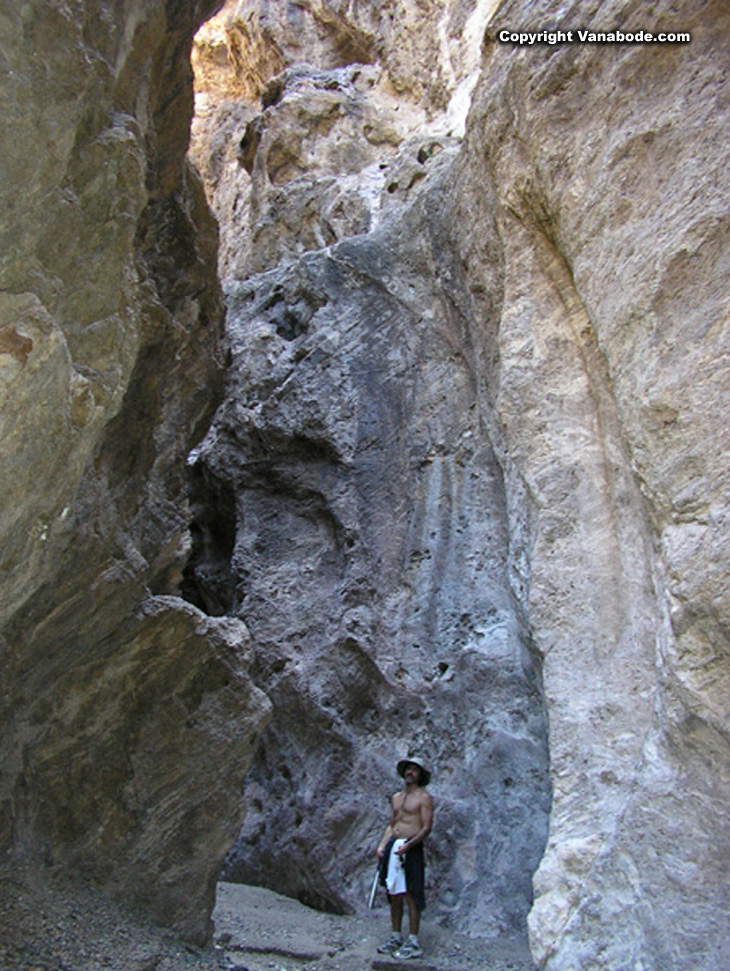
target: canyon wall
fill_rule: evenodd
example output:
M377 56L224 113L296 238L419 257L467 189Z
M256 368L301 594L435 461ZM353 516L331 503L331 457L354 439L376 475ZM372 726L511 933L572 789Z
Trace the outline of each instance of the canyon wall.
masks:
M76 5L25 3L4 10L0 19L3 120L1 140L0 371L2 462L0 466L0 661L3 670L0 799L0 848L3 862L18 860L81 872L194 940L206 939L220 864L243 818L238 791L270 706L246 675L248 635L241 622L210 619L177 595L189 548L186 454L204 432L220 391L219 341L224 309L216 276L216 231L198 178L185 161L192 105L192 77L188 55L193 33L212 8L199 3L91 3Z
M292 64L261 87L261 104L237 109L231 68L221 79L221 101L211 106L218 60L211 63L210 34L204 33L195 58L202 80L192 153L206 177L222 228L221 264L228 301L229 378L224 401L194 459L200 482L196 544L184 591L201 609L245 619L255 643L254 677L272 699L275 712L246 785L247 820L224 876L267 885L318 906L340 911L362 906L397 778L393 766L402 753L418 750L433 761L438 823L430 842L430 909L438 919L481 935L522 932L531 901L531 877L543 851L550 800L540 670L522 608L510 586L508 518L502 473L493 448L472 324L478 310L459 253L453 183L461 178L458 127L453 112L418 86L396 98L387 56L379 64L344 64L312 47L307 52L318 64ZM207 30L237 37L242 6L234 3ZM484 239L490 265L501 261L495 235ZM257 52L256 65L275 60ZM228 149L220 135L230 128Z
M318 250L287 266L228 285L232 373L224 403L195 459L202 475L199 507L219 514L199 524L202 536L228 536L228 571L220 547L201 541L191 577L192 595L203 608L246 618L255 646L254 677L272 699L275 713L246 786L248 813L243 835L226 875L270 885L318 905L341 911L363 901L397 778L393 769L398 754L417 749L433 762L438 824L431 840L432 910L460 927L484 933L518 929L530 904L530 879L544 846L549 794L539 667L507 577L507 523L502 475L482 423L480 393L464 314L470 303L463 273L443 259L452 249L448 211L439 211L454 159L444 151L433 164L432 184L402 219L388 220L379 232L343 241L325 254Z
M722 3L553 2L232 5L201 34L195 58L200 79L193 156L218 218L228 326L215 270L217 235L197 173L184 162L194 102L188 53L194 31L216 4L96 1L82 5L25 3L2 13L0 352L2 407L0 848L4 859L78 872L195 940L205 940L220 865L233 877L257 880L331 910L360 907L400 756L410 748L433 760L436 827L430 841L429 913L478 936L528 929L538 965L554 969L723 968L730 960L723 919L728 911L728 403L728 15ZM510 44L500 30L690 30L689 44Z
M212 140L200 115L199 161L221 222L233 368L226 398L196 459L202 484L224 505L202 532L226 536L225 555L199 545L188 592L209 608L245 617L255 631L256 677L272 695L276 713L246 787L252 809L228 870L332 907L356 900L357 878L332 889L342 869L355 874L378 829L369 805L352 788L374 791L398 745L424 746L436 761L435 789L442 811L432 838L437 915L480 934L516 926L526 912L522 873L533 868L549 798L540 763L541 689L547 711L552 803L547 847L536 873L529 928L535 959L547 968L718 968L729 961L722 923L728 907L727 746L727 200L727 14L718 4L506 3L488 11L476 86L471 61L441 95L418 74L456 10L437 5L419 15L396 4L389 47L380 8L344 10L358 54L335 45L321 6L296 26L309 66L297 66L296 37L267 10L233 3L232 34L255 23L255 72L234 57L223 63L250 99L227 136ZM690 31L691 43L579 43L577 31ZM572 29L575 42L523 45L500 41L500 31ZM340 867L310 862L310 846L341 845ZM443 705L442 692L456 665L464 687L455 709ZM358 707L363 670L369 672L371 721ZM460 77L473 97L466 125L457 109ZM492 868L495 854L517 843L521 860ZM317 887L296 880L296 865L319 878ZM261 64L282 72L267 83Z
M466 150L473 188L488 170L496 190L497 221L506 264L491 386L507 467L512 467L527 508L513 509L513 557L529 564L524 596L533 638L542 656L549 724L553 800L549 843L535 880L536 900L529 920L534 954L546 967L721 967L729 962L721 915L727 913L730 834L723 809L728 797L728 463L728 232L727 125L728 13L721 4L653 5L626 3L599 3L589 19L584 5L561 11L560 26L690 31L691 44L568 45L518 50L498 42L499 30L527 22L522 4L504 4L489 29L481 84L474 99ZM555 15L551 4L532 4L530 22L549 23Z

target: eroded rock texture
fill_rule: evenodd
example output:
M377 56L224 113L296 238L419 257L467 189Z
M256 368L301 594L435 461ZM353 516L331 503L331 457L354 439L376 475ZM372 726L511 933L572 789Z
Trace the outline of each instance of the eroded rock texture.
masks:
M417 132L446 139L463 134L467 106L478 74L480 42L494 3L452 2L415 5L404 1L381 7L361 4L263 4L230 0L196 37L196 118L194 124L193 157L206 182L221 228L221 273L237 279L274 266L277 262L374 228L379 208L377 201L386 168L405 139Z
M248 634L240 622L212 620L176 595L189 544L184 456L205 429L219 388L218 345L222 308L215 270L216 234L199 180L184 162L193 97L188 53L193 32L214 5L99 2L81 4L10 4L0 18L3 117L0 190L3 215L0 255L0 493L0 661L3 671L0 800L0 848L5 859L17 856L86 873L114 892L195 939L206 938L217 873L240 819L239 787L268 707L245 673Z
M200 533L227 537L211 557L200 543L189 574L190 594L210 609L247 617L254 631L257 679L272 693L276 714L247 789L253 805L232 870L321 903L341 907L339 875L370 849L377 826L371 797L399 745L425 745L436 759L441 814L432 845L440 912L483 934L520 919L530 902L523 883L539 852L548 793L542 773L540 663L548 718L552 800L548 846L536 874L529 923L533 953L542 968L722 968L730 959L722 921L728 909L727 537L728 366L727 13L720 4L530 3L503 2L490 21L462 148L452 147L461 130L438 114L448 102L417 80L396 82L397 68L379 46L365 68L322 55L313 68L296 68L286 27L258 30L287 71L260 87L264 104L246 109L232 153L219 152L212 196L223 224L233 210L260 243L222 264L231 277L269 271L228 285L233 369L227 396L196 459L201 483L223 502L225 524L208 524ZM691 31L691 44L563 44L519 48L496 40L500 29ZM388 86L398 89L412 118L374 149L361 125L367 105L389 123ZM345 185L360 207L361 221L334 223L330 206ZM362 163L348 168L335 153L339 136L360 138ZM333 121L318 126L317 101L333 105ZM337 865L318 848L339 845ZM376 33L351 10L352 26Z
M722 807L727 802L728 498L728 184L726 166L728 16L721 4L652 7L653 30L690 30L693 40L687 45L570 46L520 52L489 42L471 120L467 156L476 186L486 166L493 174L505 269L492 389L507 460L527 488L525 507L512 517L513 555L528 565L524 598L533 635L542 655L550 728L553 803L549 846L535 880L536 900L530 919L534 954L549 967L719 967L728 963L728 947L719 915L728 912L728 883L722 873L730 851L730 832ZM647 29L645 5L601 2L591 20L597 25ZM526 8L510 3L501 8L491 30L521 22ZM565 12L567 28L586 22L583 6ZM531 16L547 22L554 8L536 3Z
M227 534L236 533L227 576L204 554L195 569L201 605L245 617L256 646L254 677L272 699L276 713L247 787L248 815L241 843L227 874L271 885L313 903L341 909L361 902L394 784L393 756L415 746L435 759L440 822L432 842L433 910L481 933L518 927L530 902L530 876L541 854L549 799L539 669L507 578L506 508L501 472L484 431L474 357L463 313L471 302L460 269L443 263L442 252L453 251L439 189L434 186L427 202L379 233L342 243L326 254L314 253L294 265L229 286L229 320L234 375L210 433L195 456L217 493L232 492ZM451 173L450 159L443 158L441 180Z
M249 274L228 282L228 337L232 362L226 397L204 442L193 456L200 485L198 543L186 579L186 594L206 611L245 618L255 644L254 677L272 699L275 715L246 786L247 821L225 876L270 885L316 905L341 910L362 904L394 785L393 766L399 752L419 747L435 761L440 821L432 841L432 910L462 928L485 934L521 928L531 902L531 877L543 850L550 798L540 672L521 608L509 585L506 496L483 410L480 351L471 338L476 306L459 253L452 185L461 178L457 142L441 120L417 134L427 114L418 103L398 102L383 87L382 67L292 65L263 87L262 110L239 129L236 185L247 185L248 207L230 206L227 179L210 182L221 220L242 218L250 229L244 257L222 256L224 271ZM213 172L219 143L200 118L195 153L204 171ZM493 234L489 265L499 266L501 251Z
M520 926L528 912L533 953L543 968L722 968L730 963L724 918L728 911L728 377L728 13L721 3L556 2L231 5L198 50L204 73L195 157L222 225L222 267L228 279L230 380L223 400L215 362L222 306L214 272L216 236L196 175L183 164L193 100L187 54L193 32L215 4L92 1L84 4L11 4L0 19L3 101L0 270L1 702L0 849L82 872L191 937L204 939L219 865L241 826L240 787L269 707L245 669L270 693L276 711L246 784L250 811L228 870L337 910L361 900L386 807L394 756L413 746L434 760L438 821L431 843L432 908L477 935ZM691 44L513 46L495 41L500 29L690 30Z

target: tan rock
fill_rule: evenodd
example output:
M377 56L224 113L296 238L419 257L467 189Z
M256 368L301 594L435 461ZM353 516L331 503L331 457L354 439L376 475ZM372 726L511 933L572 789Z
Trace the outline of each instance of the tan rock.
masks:
M240 784L270 706L246 677L247 635L241 624L211 620L176 596L190 547L184 456L207 423L218 392L218 353L222 308L216 274L216 235L199 180L184 163L192 102L192 77L187 56L202 4L128 3L122 13L101 0L78 10L62 5L19 4L0 18L3 111L0 248L0 490L0 661L3 671L0 801L1 854L80 873L196 941L206 940L219 867L241 821Z
M280 142L277 195L259 197L259 225L268 217L265 267L296 257L296 245L275 253L287 203L302 213L307 249L333 244L332 257L347 251L352 269L367 250L370 272L410 307L449 295L465 321L481 422L474 439L495 449L504 476L510 583L542 658L554 798L547 849L534 879L535 901L529 921L534 953L541 967L679 967L687 954L708 970L728 962L721 917L729 905L721 861L727 854L727 570L727 270L726 85L720 41L728 18L718 4L653 7L651 14L630 3L606 0L591 12L600 27L692 31L692 44L505 43L496 41L499 30L553 25L554 6L516 1L500 5L488 30L462 160L451 169L449 192L420 174L408 137L386 162L370 234L347 243L309 231L310 212L320 221L327 204L296 189L311 165L327 157L326 139L307 157L304 134L286 151ZM326 455L357 464L360 447L346 403L358 397L339 358L339 337L321 334L342 297L318 283L335 309L311 306L302 320L299 299L282 277L280 293L266 308L252 300L259 281L231 293L234 318L248 323L233 335L234 356L250 387L216 419L244 448L231 479L247 469L256 435L286 465L297 434L326 443ZM390 29L357 23L380 38L381 77L373 92L391 88L433 114L468 89L469 68L448 81L444 47L427 83L420 72L431 62L445 9L437 6L422 15L409 7ZM387 228L401 218L400 233L433 233L441 259L429 290ZM437 407L404 418L413 439L426 438L429 464L449 452L437 424L459 396L451 385ZM312 390L307 352L279 345L307 343L306 334L332 370L326 392ZM291 751L282 730L266 749L270 769L253 774L258 793L271 791L276 751ZM295 600L297 587L280 560L261 569L279 591ZM240 540L240 564L267 547L253 526ZM560 9L561 29L585 29L585 10L570 4ZM291 273L320 281L320 256L310 255ZM460 875L473 872L473 841L466 839L457 854ZM406 628L410 595L417 601L425 573L399 595ZM318 542L304 529L297 581ZM277 505L257 495L248 509L255 523ZM428 206L429 222L403 219L403 205ZM246 832L250 847L265 839L255 813ZM392 537L398 535L396 502L382 514ZM272 675L273 692L290 690L277 660ZM472 926L488 926L484 887ZM280 513L288 536L298 520L286 501ZM405 651L388 673L408 672L413 656ZM361 306L348 306L346 317L359 335ZM419 339L435 325L425 312L414 327ZM291 40L285 27L270 32L283 52ZM474 752L467 769L478 777L485 765ZM377 358L353 338L347 352ZM445 212L454 232L435 230ZM428 135L445 133L446 114ZM414 23L430 25L415 42ZM302 125L316 130L316 111ZM414 519L420 493L412 489Z
M432 862L440 918L489 935L524 920L546 831L548 739L553 796L547 847L535 877L530 933L538 964L556 970L727 966L728 655L727 84L727 11L719 2L646 5L606 0L591 8L595 25L692 31L691 44L499 44L496 31L530 24L585 28L585 7L532 2L374 6L310 4L268 10L239 3L199 46L201 101L226 132L205 131L196 158L224 226L225 273L268 272L230 287L232 382L209 434L191 459L196 531L190 537L185 454L202 437L221 394L215 365L221 306L214 275L216 235L196 176L183 165L193 99L187 52L195 27L214 5L127 3L122 23L103 0L92 0L78 17L63 5L20 4L0 20L3 107L0 251L1 607L0 849L86 873L196 940L205 938L217 870L242 816L238 790L269 707L245 674L250 662L277 710L247 785L252 808L243 832L243 875L275 874L286 891L341 910L359 898L382 812L377 802L353 809L351 773L370 796L391 771L394 749L431 745L443 788ZM310 855L323 836L351 855L319 865ZM451 150L475 89L461 157ZM250 224L254 246L237 250L235 235ZM475 90L484 28L494 13ZM180 590L223 620L180 601ZM278 832L295 834L281 852Z
M463 133L469 97L477 77L481 36L494 4L449 3L429 5L400 4L392 11L314 3L265 10L247 0L229 0L219 15L201 29L195 41L196 107L191 155L203 178L221 229L221 275L241 278L374 227L379 219L380 195L386 186L397 187L387 170L405 138L421 139L412 155L416 181L423 175L414 158L430 136L444 145Z
M714 968L727 961L727 944L717 916L727 908L727 891L716 865L730 838L721 807L726 803L727 747L725 636L727 531L723 528L727 498L726 343L721 322L727 317L723 221L728 199L722 131L728 122L716 45L726 13L690 3L646 12L627 4L605 2L593 14L595 25L691 31L692 44L514 46L494 40L500 29L551 20L547 4L503 4L493 24L470 125L471 192L487 165L494 174L498 228L504 247L497 355L492 359L491 386L511 492L513 555L534 636L543 654L553 785L553 807L547 852L535 878L536 901L529 920L534 951L541 968L680 967L689 952L698 967ZM561 28L584 27L583 12L575 5L561 9Z

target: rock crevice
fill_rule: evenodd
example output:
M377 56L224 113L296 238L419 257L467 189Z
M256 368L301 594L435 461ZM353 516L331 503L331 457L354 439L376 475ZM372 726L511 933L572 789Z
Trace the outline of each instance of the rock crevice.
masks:
M387 816L394 757L420 745L438 765L439 824L432 839L432 907L440 919L482 935L523 929L531 898L530 878L542 852L550 800L540 668L522 609L509 588L508 525L504 485L482 412L489 405L480 375L473 298L455 234L451 184L462 177L456 142L402 131L399 147L379 145L371 159L385 158L367 234L358 232L299 255L266 249L266 258L279 264L265 272L227 280L229 368L226 395L194 461L236 494L236 537L230 563L237 591L234 613L247 621L255 646L254 678L272 699L274 715L246 785L247 821L224 871L226 877L261 883L339 913L361 905L372 864L368 862ZM276 81L278 95L264 110L265 126L284 146L314 137L284 123L295 116L313 127L325 161L341 136L335 128L318 131L311 88L340 95L344 74L309 69L288 71ZM255 218L287 239L289 223L278 218L306 180L314 197L333 175L315 168L286 182L284 195L265 196ZM250 166L251 198L269 184L266 135L260 136ZM378 111L378 98L362 107L361 117ZM318 852L322 845L341 847L331 859ZM362 129L356 146L371 145ZM293 833L283 846L276 835ZM380 794L367 803L362 792Z
M0 519L2 775L0 779L0 848L5 860L77 872L194 941L208 938L217 874L241 818L239 787L270 706L246 676L248 634L240 622L210 619L178 596L188 543L185 455L208 424L221 388L218 356L223 308L216 272L216 232L199 179L185 161L193 98L188 52L199 21L213 12L212 5L147 3L109 4L100 0L73 11L69 5L22 4L1 19L4 106L0 299L3 341L0 363L3 513Z

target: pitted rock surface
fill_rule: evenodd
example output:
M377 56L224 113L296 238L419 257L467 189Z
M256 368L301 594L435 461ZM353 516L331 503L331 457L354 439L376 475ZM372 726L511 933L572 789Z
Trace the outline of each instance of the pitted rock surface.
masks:
M217 521L201 523L201 536L228 536L229 569L221 571L222 554L203 539L194 552L186 590L198 607L245 617L257 652L251 674L272 700L275 714L246 787L248 814L241 839L225 875L274 887L306 902L342 912L364 899L372 855L388 816L388 799L398 785L394 760L411 747L424 750L434 762L438 822L428 847L433 860L432 907L446 921L483 932L519 928L530 905L530 875L541 854L549 805L540 676L507 576L507 516L501 474L483 424L466 319L470 296L458 265L444 266L441 255L449 250L450 217L435 208L453 174L453 154L442 153L435 164L432 190L377 232L305 257L292 266L228 285L231 369L227 393L206 438L193 455L203 489L230 496ZM199 508L214 508L202 492Z
M542 967L680 967L688 952L705 969L727 963L727 945L717 916L728 911L727 883L720 872L730 838L721 807L727 802L726 607L727 412L726 171L727 59L719 46L728 15L718 4L644 5L618 0L585 5L514 1L490 11L461 154L440 142L446 179L432 178L425 139L449 132L436 118L445 103L416 79L398 88L410 106L423 109L432 130L409 131L380 171L377 194L370 196L370 228L348 241L332 233L325 255L287 266L297 254L281 252L273 275L230 285L235 366L262 391L246 398L235 378L213 428L229 422L246 463L257 462L252 434L271 465L279 455L300 484L317 482L308 515L332 487L311 474L315 464L333 460L345 469L371 446L361 435L363 407L332 336L320 354L328 413L311 389L310 358L282 355L270 330L296 344L314 338L342 302L331 294L298 331L295 291L268 317L254 300L245 312L239 298L247 285L310 274L328 258L339 268L344 252L358 277L346 289L362 288L362 260L378 268L364 274L401 300L404 333L396 329L403 372L377 396L385 408L377 422L414 454L422 441L442 470L460 452L463 428L497 461L507 541L503 571L523 635L539 650L549 730L552 802L547 848L536 875L529 924L534 955ZM386 631L405 637L414 614L449 588L450 555L422 543L417 567L401 570L400 620ZM368 491L375 509L373 535L399 549L398 515L419 523L421 493L407 484L405 501L389 480L410 481L389 451ZM564 29L640 30L691 32L690 44L504 43L499 31L559 26ZM329 528L308 526L299 564L316 564L313 596L325 603L328 584L351 571L358 543L344 560L320 555L321 541L337 551L337 523ZM257 548L281 531L290 542L300 533L289 484L280 504L245 498L252 479L238 467L244 490L236 516L255 526L266 514L282 521ZM257 818L285 788L274 784L276 756L267 748L267 767L246 827L243 859L251 862L269 837ZM458 547L495 551L480 533L480 514L441 502ZM443 321L473 375L470 398L445 347L423 352ZM410 387L424 359L435 399L417 390L402 402L391 390ZM464 643L438 610L435 643L460 653ZM239 601L249 609L248 541L241 538ZM291 437L302 434L320 451L291 463ZM416 623L418 648L397 656L409 677L427 640ZM388 357L396 374L395 349L388 345L368 351L368 368ZM460 753L468 774L483 775L488 762L469 761L469 733ZM394 80L406 43L377 65ZM260 670L263 680L283 678L291 659ZM284 586L284 603L309 583L304 573ZM285 203L265 209L286 235ZM282 26L280 51L290 65L297 57ZM268 574L276 588L285 575L283 556ZM465 406L480 417L476 424L452 420ZM431 263L413 258L420 245L434 247ZM379 310L385 342L394 334L387 312ZM265 622L285 634L283 617L272 612ZM374 590L383 576L379 564L368 571ZM277 104L263 110L273 134ZM287 741L277 738L273 751L290 757ZM471 927L489 933L489 921L480 914ZM291 642L306 636L306 610ZM348 305L347 318L359 332L357 308ZM239 322L250 328L249 357ZM247 159L257 188L255 154ZM318 70L334 68L323 53ZM338 484L339 509L348 493ZM320 221L327 205L314 203Z
M115 3L94 0L82 5L30 3L11 5L0 18L3 108L0 251L0 491L0 658L4 684L0 702L0 848L3 863L17 859L80 873L192 940L207 940L219 868L242 819L239 788L270 707L246 676L248 633L238 620L212 620L178 596L190 542L185 456L206 427L220 391L219 354L223 307L216 272L216 232L199 179L184 159L192 110L192 76L187 56L194 32L213 4Z

